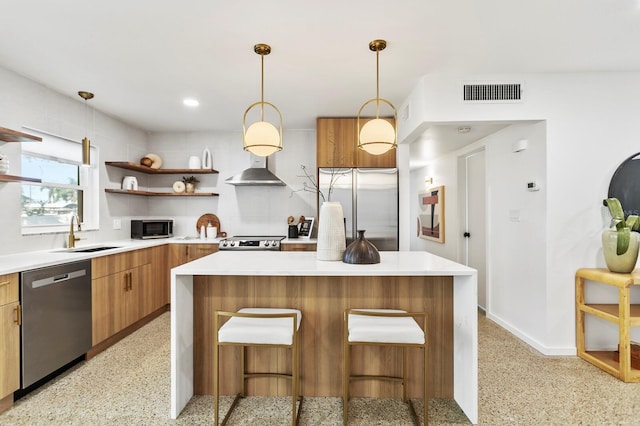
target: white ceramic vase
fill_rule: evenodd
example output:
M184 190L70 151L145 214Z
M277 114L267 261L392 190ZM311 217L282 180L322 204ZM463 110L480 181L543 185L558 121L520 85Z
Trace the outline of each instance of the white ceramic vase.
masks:
M317 244L317 259L325 261L341 261L346 247L343 210L340 202L324 202L320 208Z

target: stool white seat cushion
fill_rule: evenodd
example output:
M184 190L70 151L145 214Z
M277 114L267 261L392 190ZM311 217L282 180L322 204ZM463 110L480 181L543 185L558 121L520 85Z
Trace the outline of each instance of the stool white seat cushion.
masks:
M292 318L260 318L232 317L218 330L218 340L222 343L270 344L277 345L291 345L293 342L293 329ZM299 328L302 317L301 311L293 309L265 308L242 308L237 313L270 314L297 313L297 327Z
M409 344L425 344L425 336L424 332L412 317L390 317L349 314L348 325L348 342L355 342L394 343ZM387 309L357 309L361 311L387 313L405 313L407 311Z

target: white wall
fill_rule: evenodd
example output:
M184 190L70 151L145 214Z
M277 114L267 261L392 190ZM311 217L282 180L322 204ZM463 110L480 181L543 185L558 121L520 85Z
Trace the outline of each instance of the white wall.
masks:
M283 137L283 150L269 157L269 169L288 185L286 186L235 186L225 183L225 179L239 173L250 166L250 155L244 151L241 132L156 133L150 135L149 144L153 152L161 156L167 167L172 168L187 167L188 157L192 155L201 156L205 146L212 152L213 168L220 172L216 175L196 175L200 181L197 186L197 191L220 193L219 197L189 198L154 197L148 200L150 216L169 216L175 220L175 235L196 236L196 221L204 213L214 213L221 221L221 229L230 235L287 235L287 218L292 214L296 219L300 216L314 217L316 209L316 193L295 190L301 189L305 180L300 166L304 165L315 174L315 149L316 141L315 130L285 130ZM151 186L160 191L169 190L173 182L181 179L182 175L162 177L155 176L147 180Z
M600 232L607 225L603 219L601 201L606 197L610 178L620 162L639 151L634 123L640 106L640 73L581 73L575 74L425 76L399 110L409 104L411 116L399 123L400 138L404 144L416 140L430 122L546 120L546 173L543 193L547 197L546 224L533 235L531 228L519 239L519 247L525 250L533 242L543 242L547 269L542 281L524 273L507 269L519 254L515 251L507 252L499 259L493 259L491 267L503 267L510 281L519 283L521 290L510 292L507 303L524 307L519 310L504 309L500 311L502 324L511 329L545 354L575 354L574 274L579 267L604 267L600 246ZM464 104L461 99L461 84L469 81L521 81L524 85L524 102L517 104ZM544 299L543 307L528 302L530 288L542 289L535 296ZM497 252L500 247L494 243L490 250ZM447 201L452 199L448 191Z
M67 95L62 95L40 84L0 67L0 127L27 132L22 126L27 126L79 141L86 135L85 108L84 102L75 92ZM0 222L3 226L0 248L0 255L38 250L61 248L66 244L67 233L41 235L21 236L20 207L21 184L17 183L0 183ZM146 136L144 132L106 115L96 111L91 122L89 135L93 146L97 146L99 159L110 158L122 158L134 147L146 145ZM80 244L129 238L129 227L124 225L122 230L112 230L112 219L114 210L126 218L133 214L144 214L147 206L141 201L131 203L123 198L117 199L104 193L104 189L107 179L107 172L102 164L100 168L100 231L84 231L79 235L84 239ZM0 151L9 155L10 167L9 174L20 175L20 165L21 143L0 143ZM77 89L91 89L81 87ZM126 204L126 208L119 207ZM102 95L98 93L96 98Z

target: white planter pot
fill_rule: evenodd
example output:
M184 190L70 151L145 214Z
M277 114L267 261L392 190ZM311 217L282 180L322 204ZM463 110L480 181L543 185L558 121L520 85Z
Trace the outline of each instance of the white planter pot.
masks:
M318 231L317 252L317 259L325 261L341 261L346 247L343 209L339 202L325 202L321 205L319 217Z

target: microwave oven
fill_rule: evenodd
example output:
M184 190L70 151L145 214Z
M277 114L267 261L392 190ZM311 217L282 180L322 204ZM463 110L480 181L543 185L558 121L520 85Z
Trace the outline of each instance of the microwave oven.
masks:
M164 220L160 219L156 219L152 220L131 220L131 239L145 239L168 238L173 236L173 220L169 219Z

